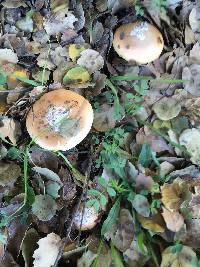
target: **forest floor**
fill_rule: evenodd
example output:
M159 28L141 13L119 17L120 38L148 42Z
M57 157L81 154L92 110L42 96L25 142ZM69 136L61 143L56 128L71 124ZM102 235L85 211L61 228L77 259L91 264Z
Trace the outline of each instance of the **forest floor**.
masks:
M143 267L185 267L200 266L200 82L200 2L189 0L140 0L0 0L0 200L0 267L49 267L53 266L106 267L114 266ZM78 145L67 151L47 150L37 145L37 140L31 139L26 126L26 119L33 106L45 93L58 90L62 88L71 90L85 97L93 107L94 119L90 132ZM125 60L116 53L112 45L114 33L119 26L137 21L147 22L155 26L163 36L164 48L159 57L152 62L145 64ZM64 126L72 135L75 126L67 121Z

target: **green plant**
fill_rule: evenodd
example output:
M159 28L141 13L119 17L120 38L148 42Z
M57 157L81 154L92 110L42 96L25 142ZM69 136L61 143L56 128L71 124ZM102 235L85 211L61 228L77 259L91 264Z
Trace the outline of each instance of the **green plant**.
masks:
M176 241L176 243L172 246L170 248L171 252L174 254L181 252L181 251L183 247L183 245L179 242L181 241Z
M131 156L121 148L125 141L126 134L124 129L119 127L120 128L116 128L112 129L105 133L104 141L102 143L102 149L96 162L96 167L98 168L101 166L103 166L110 169L114 169L116 173L122 177L123 175L124 177L124 169L126 162L127 158L130 158Z
M99 209L104 207L108 202L107 193L110 197L114 197L116 196L116 192L109 181L105 180L103 177L99 177L98 182L98 184L104 189L101 191L94 189L90 189L88 190L88 194L91 198L87 201L87 205L92 206L94 206L97 211L99 211Z
M167 0L155 0L151 1L152 10L153 9L157 11L158 12L162 12L160 11L165 12L166 12L167 4Z

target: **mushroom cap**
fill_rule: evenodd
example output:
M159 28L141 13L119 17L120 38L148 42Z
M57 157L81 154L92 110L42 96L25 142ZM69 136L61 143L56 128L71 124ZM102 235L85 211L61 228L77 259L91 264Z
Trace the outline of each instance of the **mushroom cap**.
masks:
M34 104L27 116L26 125L28 132L31 137L37 144L43 148L50 150L68 150L74 147L82 141L86 137L90 130L93 122L93 110L90 103L82 96L72 91L63 89L57 89L59 90L52 91L45 94L37 101Z
M114 35L113 45L115 50L118 54L120 56L124 59L128 61L133 60L141 64L145 64L153 61L158 58L161 53L163 49L164 43L163 38L159 30L152 25L146 22L137 21L135 22L122 25L117 29Z
M86 231L91 229L95 227L98 221L99 215L99 214L93 206L88 206L90 207L85 206L85 208L83 204L81 204L79 208L75 214L74 219L74 225L77 230Z

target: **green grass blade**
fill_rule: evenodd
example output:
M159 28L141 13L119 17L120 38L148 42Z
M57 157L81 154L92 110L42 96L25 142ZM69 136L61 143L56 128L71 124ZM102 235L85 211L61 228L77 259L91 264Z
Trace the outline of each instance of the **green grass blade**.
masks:
M151 76L145 76L129 75L125 76L127 75L123 76L113 76L109 79L112 81L141 81L145 80L147 81L154 80L156 82L160 83L173 84L188 83L189 81L190 80L174 79L160 79L154 78Z

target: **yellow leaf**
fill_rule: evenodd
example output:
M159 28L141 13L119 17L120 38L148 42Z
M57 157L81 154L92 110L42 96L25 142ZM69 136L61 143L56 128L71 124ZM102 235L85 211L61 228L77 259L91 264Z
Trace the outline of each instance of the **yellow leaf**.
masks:
M165 184L165 185L161 187L162 201L164 205L168 210L173 211L178 211L180 207L181 204L187 199L189 199L191 194L189 192L188 187L185 181L184 181L180 178L176 178L173 182L172 184Z
M63 79L63 83L65 84L69 84L67 83L74 81L72 82L80 83L84 83L90 80L90 75L88 71L83 67L79 66L75 67L69 70L66 74Z
M76 59L80 56L81 52L88 48L89 48L89 44L77 45L79 44L71 44L69 47L69 57L73 60L71 61L76 61Z
M20 71L16 71L7 77L7 84L9 89L14 89L19 84L24 82L19 81L17 78L17 77L24 78L28 79L29 77L29 76L26 70L18 70Z
M196 266L193 262L196 257L196 253L189 247L187 246L183 246L182 250L178 253L172 253L170 247L166 248L162 254L162 259L161 266L159 267L194 267Z
M157 214L155 215L150 218L144 217L140 215L138 215L138 219L142 226L142 227L146 229L157 233L161 233L165 232L165 230L163 226L164 221L163 223L162 218L160 215L161 214Z

